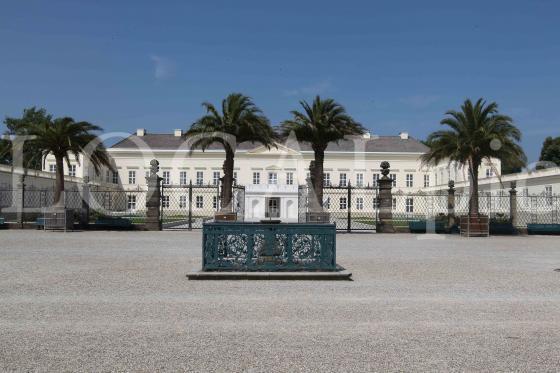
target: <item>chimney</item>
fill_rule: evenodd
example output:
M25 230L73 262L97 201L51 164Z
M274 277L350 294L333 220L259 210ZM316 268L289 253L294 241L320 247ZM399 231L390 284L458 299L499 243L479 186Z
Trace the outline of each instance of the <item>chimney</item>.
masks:
M409 136L408 132L401 132L399 135L401 139L406 140L410 139L409 138Z
M174 136L177 137L181 137L183 135L183 131L180 129L175 129L174 132Z
M144 129L137 129L136 132L136 136L141 137L145 135L146 134L146 130Z

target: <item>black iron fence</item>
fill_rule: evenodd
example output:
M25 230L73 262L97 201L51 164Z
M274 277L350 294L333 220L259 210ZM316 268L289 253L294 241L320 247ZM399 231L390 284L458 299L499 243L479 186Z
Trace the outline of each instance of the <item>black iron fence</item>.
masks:
M202 186L190 185L163 185L160 204L162 224L165 229L193 229L202 228L202 223L212 219L220 207L218 186ZM508 191L499 191L493 194L482 192L479 197L479 207L481 214L488 215L491 221L512 221L519 229L533 223L548 224L560 224L560 196L548 194L529 195L523 194L515 194L513 200ZM89 221L94 222L103 217L119 217L128 218L134 225L146 222L146 212L147 190L105 190L97 188L90 188L85 195L82 189L66 190L62 196L65 207L74 210L77 221L85 206L89 206ZM375 230L379 214L379 195L377 187L329 186L324 188L323 204L325 211L329 212L331 223L336 224L337 229L346 231ZM449 212L449 198L447 190L439 193L408 193L394 192L392 196L392 216L394 226L407 226L411 220L433 220L446 217ZM52 206L54 201L54 189L26 189L23 194L18 190L0 189L0 215L8 221L15 221L18 196L23 196L23 222L35 221L45 208ZM243 221L245 214L245 188L241 186L234 186L233 197L233 211L237 213L237 221ZM307 186L299 186L298 221L304 223L309 206ZM457 193L454 197L454 216L468 215L469 195ZM512 219L512 210L516 219ZM515 206L509 205L514 200Z
M479 209L480 213L489 217L491 222L512 222L518 228L526 228L528 224L536 223L549 224L560 223L560 196L547 194L531 195L523 195L517 194L511 199L509 191L499 191L493 194L482 192L479 196ZM329 212L331 222L336 224L338 230L352 231L367 230L375 230L379 215L379 197L378 188L345 186L324 187L323 206L325 211ZM470 194L455 194L453 207L450 211L448 191L432 193L425 193L421 192L411 193L396 192L392 194L392 213L393 225L397 227L408 227L411 221L431 221L442 219L446 221L450 212L457 216L468 215ZM305 222L309 206L307 186L299 186L299 207L298 218L299 222ZM516 219L512 219L512 207L509 201L514 201L513 211Z
M146 203L147 191L143 190L132 190L128 191L118 190L107 190L98 189L91 190L87 196L84 196L89 207L89 222L95 223L96 221L103 220L107 218L124 218L129 219L132 224L143 224L146 219Z

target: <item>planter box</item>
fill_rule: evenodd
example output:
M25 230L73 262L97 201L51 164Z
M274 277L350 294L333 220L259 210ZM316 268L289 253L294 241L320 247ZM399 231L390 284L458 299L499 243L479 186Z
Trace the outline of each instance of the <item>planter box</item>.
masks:
M412 221L409 221L409 227L410 233L426 233L427 231L428 225L426 220L416 220ZM441 221L436 221L435 224L435 233L447 233L447 228L445 223Z
M531 234L556 235L560 234L560 224L528 224L527 226L527 230L528 234Z
M517 231L514 226L510 223L504 223L490 222L489 225L489 233L495 235L493 234L500 235L512 235L517 234Z
M45 230L61 230L65 231L69 230L73 230L74 214L72 210L66 209L53 209L45 211L43 221L43 225Z
M214 220L217 221L237 221L237 214L235 213L216 213L214 216Z
M489 236L489 220L488 216L481 215L475 216L460 216L460 235L467 237L485 237Z
M103 218L98 218L95 222L95 227L102 227L106 229L132 229L132 223L130 219L119 217L105 217Z
M330 213L325 211L320 211L322 212L307 212L306 215L306 222L309 223L329 223L330 221Z

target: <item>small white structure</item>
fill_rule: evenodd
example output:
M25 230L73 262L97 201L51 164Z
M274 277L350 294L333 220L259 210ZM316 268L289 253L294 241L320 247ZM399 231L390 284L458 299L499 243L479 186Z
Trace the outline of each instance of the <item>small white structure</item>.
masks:
M285 222L298 222L298 185L247 185L245 191L245 221L258 221L264 219L279 219Z

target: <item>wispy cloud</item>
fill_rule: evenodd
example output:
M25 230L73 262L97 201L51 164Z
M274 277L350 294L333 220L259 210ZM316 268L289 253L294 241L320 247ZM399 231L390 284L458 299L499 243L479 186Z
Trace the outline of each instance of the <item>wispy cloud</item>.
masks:
M149 56L154 64L154 78L157 80L162 80L170 78L174 76L175 72L175 63L171 59L161 56L153 55Z
M441 97L436 95L415 95L407 97L399 99L400 102L409 106L414 109L422 109L426 108L439 101L440 101Z
M301 87L296 89L288 90L284 91L284 96L292 96L313 95L317 95L325 93L332 90L332 83L331 79L326 79L310 85Z

